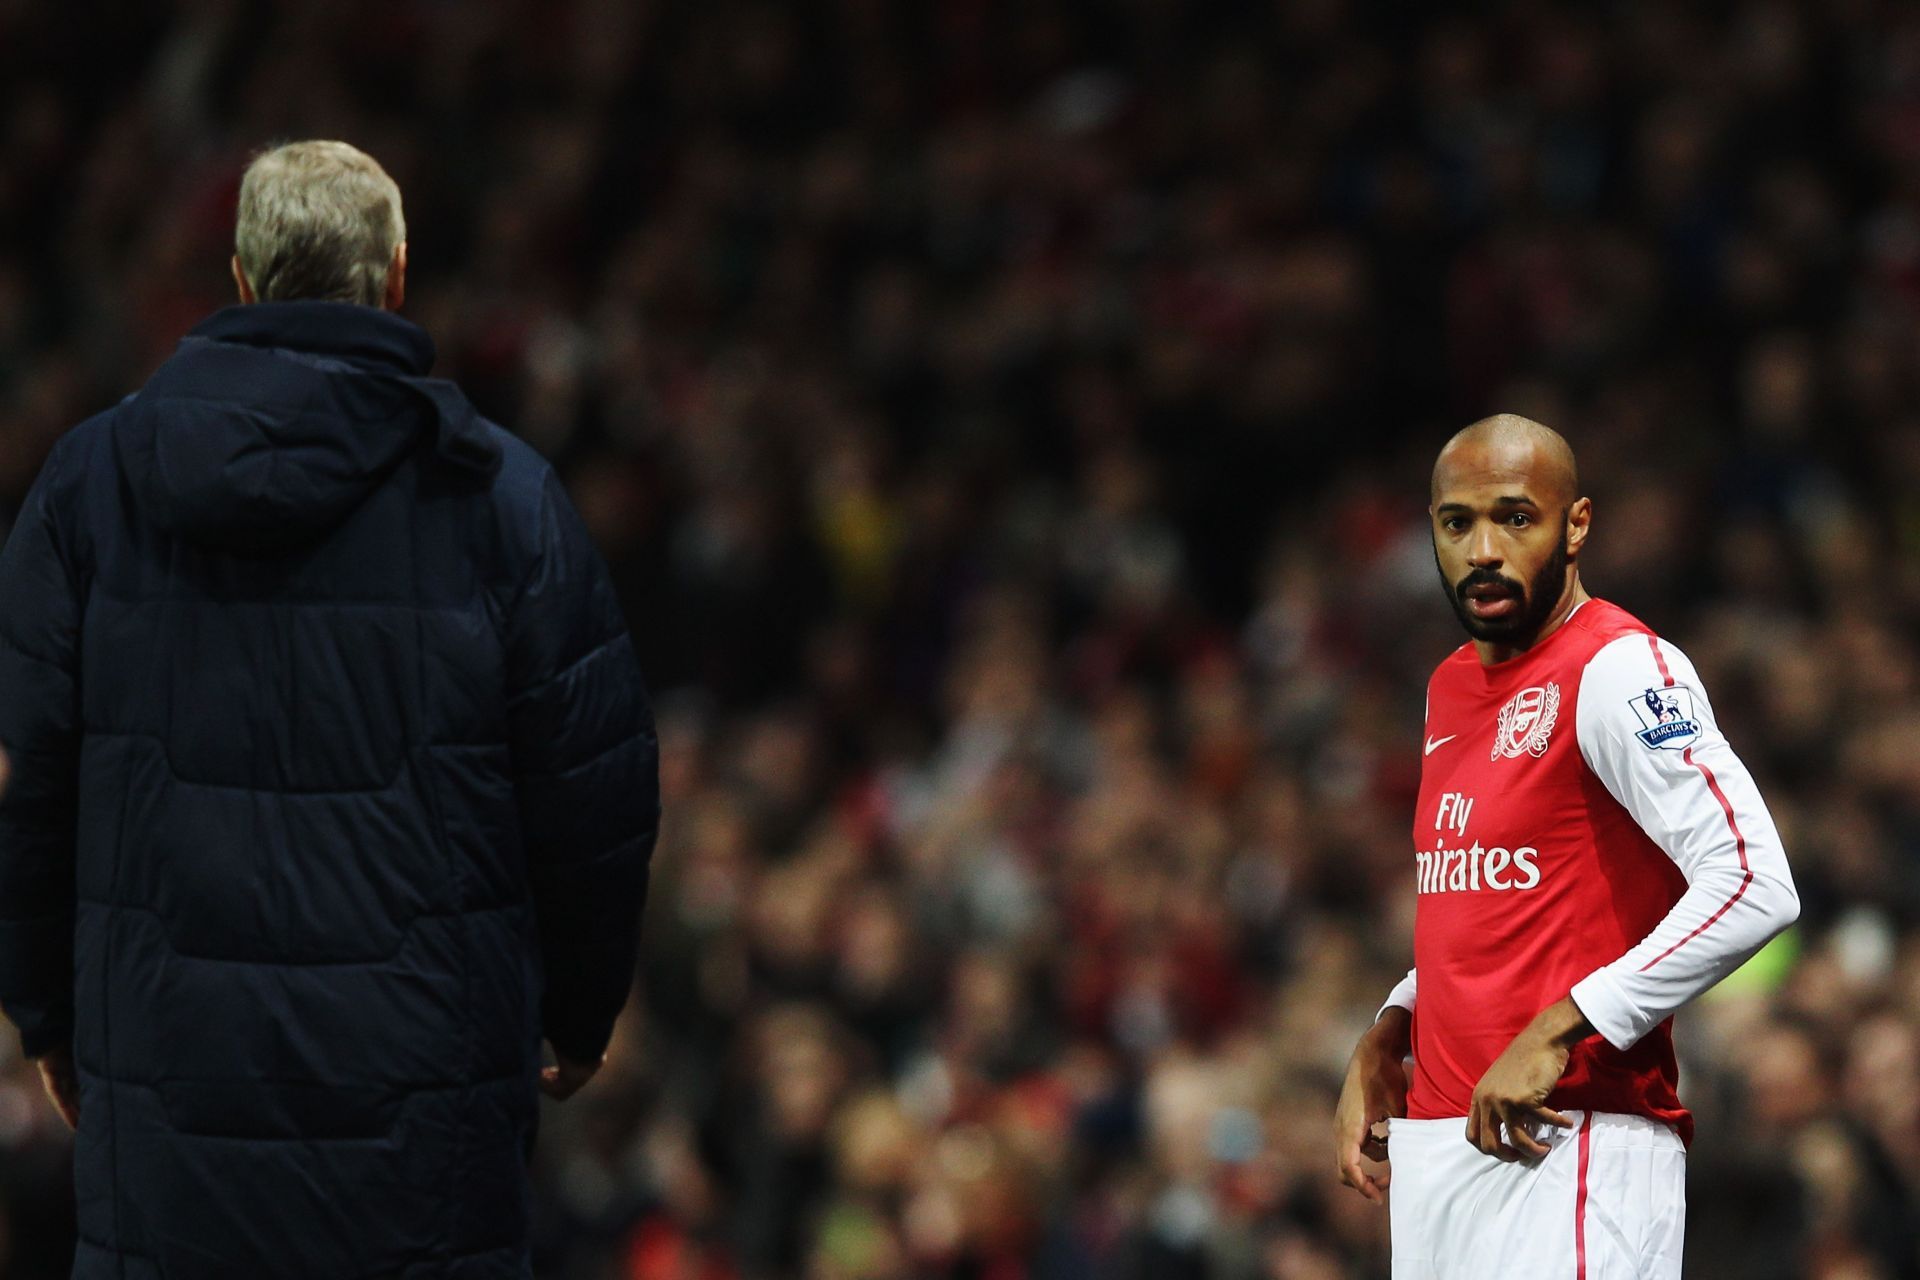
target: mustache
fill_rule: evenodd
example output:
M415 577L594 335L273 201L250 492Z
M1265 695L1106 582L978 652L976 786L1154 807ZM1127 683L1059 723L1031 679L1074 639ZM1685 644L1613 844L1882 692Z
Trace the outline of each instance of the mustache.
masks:
M1464 599L1467 591L1475 586L1497 587L1522 597L1526 594L1524 584L1516 580L1508 578L1491 569L1475 569L1454 585L1454 589L1457 596Z

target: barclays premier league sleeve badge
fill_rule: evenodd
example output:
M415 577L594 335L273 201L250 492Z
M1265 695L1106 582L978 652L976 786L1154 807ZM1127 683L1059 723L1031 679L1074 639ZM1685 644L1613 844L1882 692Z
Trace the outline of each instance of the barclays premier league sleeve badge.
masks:
M1663 688L1648 688L1642 696L1631 700L1630 704L1643 726L1636 734L1646 747L1658 749L1682 749L1697 741L1702 731L1692 705L1692 692L1683 685Z

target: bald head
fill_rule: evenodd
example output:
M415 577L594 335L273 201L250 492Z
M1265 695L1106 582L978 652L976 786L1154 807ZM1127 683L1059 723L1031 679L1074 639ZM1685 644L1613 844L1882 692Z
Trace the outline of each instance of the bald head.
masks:
M1458 431L1443 447L1436 461L1431 482L1434 502L1443 491L1474 484L1474 478L1498 476L1521 483L1543 507L1564 510L1580 496L1576 461L1570 445L1558 432L1538 422L1514 414L1498 414L1480 420Z
M1458 617L1477 645L1483 662L1501 661L1550 633L1584 597L1576 563L1591 526L1592 504L1580 495L1573 451L1557 432L1518 415L1497 415L1472 424L1452 437L1440 452L1433 471L1431 516L1436 562Z

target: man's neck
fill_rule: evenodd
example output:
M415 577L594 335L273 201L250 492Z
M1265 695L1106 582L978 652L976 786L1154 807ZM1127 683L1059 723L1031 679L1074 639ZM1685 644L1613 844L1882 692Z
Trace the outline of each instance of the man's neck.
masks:
M1567 586L1548 619L1535 634L1523 642L1494 642L1475 639L1473 643L1480 663L1487 667L1498 665L1534 648L1547 639L1563 625L1581 605L1591 598L1585 590L1576 571L1570 575Z

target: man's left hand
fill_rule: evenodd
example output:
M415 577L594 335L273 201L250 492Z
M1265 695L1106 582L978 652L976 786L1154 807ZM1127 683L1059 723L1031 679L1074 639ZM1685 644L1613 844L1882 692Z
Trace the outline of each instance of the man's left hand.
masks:
M1572 1127L1572 1119L1547 1107L1546 1102L1564 1072L1572 1046L1594 1032L1569 996L1544 1010L1519 1033L1479 1080L1470 1103L1465 1138L1482 1152L1507 1161L1544 1158L1549 1149L1533 1136L1529 1126L1542 1121L1563 1128Z

